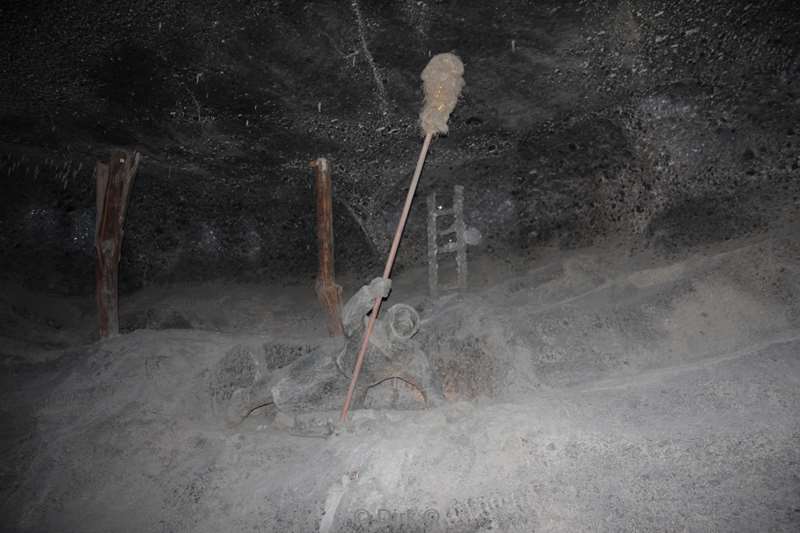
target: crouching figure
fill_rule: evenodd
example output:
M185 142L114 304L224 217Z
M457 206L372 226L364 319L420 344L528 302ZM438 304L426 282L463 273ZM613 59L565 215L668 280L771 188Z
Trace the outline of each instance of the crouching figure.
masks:
M238 424L256 408L272 404L281 412L292 414L310 411L333 410L340 407L350 381L365 327L367 316L376 297L387 298L391 288L391 280L376 278L370 284L363 287L346 303L343 312L344 339L331 339L319 348L301 357L290 364L271 373L265 374L248 387L235 390L226 409L226 422L231 425ZM420 327L420 316L413 307L402 303L391 306L375 324L353 399L354 407L362 406L369 388L391 378L398 378L408 383L421 392L428 406L437 405L444 400L441 385L426 354L414 338Z

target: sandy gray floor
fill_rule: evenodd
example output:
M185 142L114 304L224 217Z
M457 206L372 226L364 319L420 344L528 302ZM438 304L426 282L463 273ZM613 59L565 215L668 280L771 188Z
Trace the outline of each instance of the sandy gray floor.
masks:
M225 428L220 416L227 382L221 381L221 361L234 352L260 358L304 354L324 341L324 324L304 286L286 289L212 285L143 293L123 302L123 322L131 332L109 341L92 343L88 310L71 301L20 312L24 293L4 299L2 510L6 527L21 531L736 531L795 531L800 529L800 247L791 238L762 236L668 261L589 250L553 257L498 280L476 270L477 289L432 303L419 293L420 272L398 278L392 301L410 301L422 311L423 327L419 337L444 381L448 405L434 410L414 410L414 394L374 394L404 408L360 409L329 438L298 437L273 410L257 411L238 428ZM312 424L337 417L334 412L305 414L297 423ZM251 379L245 368L230 380Z

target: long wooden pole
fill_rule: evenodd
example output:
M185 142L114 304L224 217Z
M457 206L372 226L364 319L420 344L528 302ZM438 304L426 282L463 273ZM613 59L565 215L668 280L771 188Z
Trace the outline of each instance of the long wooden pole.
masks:
M389 279L406 222L417 186L433 134L428 133L425 137L413 177L409 188L404 206L395 234L383 275L384 280ZM371 314L362 341L355 365L340 419L342 422L346 421L354 392L368 346L370 337L380 310L382 298L378 297L374 302Z

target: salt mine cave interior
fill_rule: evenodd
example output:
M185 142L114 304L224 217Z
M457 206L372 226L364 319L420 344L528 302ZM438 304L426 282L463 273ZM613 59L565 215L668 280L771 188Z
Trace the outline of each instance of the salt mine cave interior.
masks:
M800 531L800 4L795 0L250 0L29 1L0 3L0 376L0 530L19 532L757 532Z

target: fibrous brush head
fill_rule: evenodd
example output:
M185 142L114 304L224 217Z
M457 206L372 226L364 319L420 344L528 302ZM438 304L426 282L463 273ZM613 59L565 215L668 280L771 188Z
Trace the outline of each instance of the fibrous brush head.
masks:
M464 84L463 76L464 70L463 64L457 56L451 53L444 53L433 56L423 71L421 77L423 81L425 98L423 110L420 114L420 123L422 130L425 135L447 134L448 130L448 119L456 104Z

